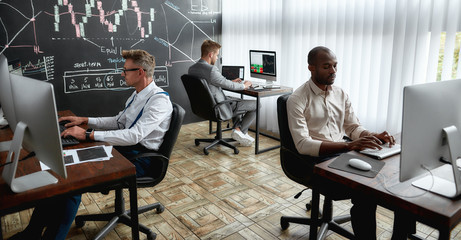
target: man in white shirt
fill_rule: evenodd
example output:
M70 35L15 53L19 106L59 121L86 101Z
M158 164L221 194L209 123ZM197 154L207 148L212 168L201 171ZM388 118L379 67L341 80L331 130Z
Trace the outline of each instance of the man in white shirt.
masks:
M340 88L333 85L336 76L337 66L337 60L335 54L329 49L325 47L316 47L308 53L308 67L311 73L311 79L299 87L289 98L287 102L287 111L289 127L296 147L300 154L312 156L313 164L324 161L338 154L354 150L359 151L368 148L381 149L381 144L395 145L394 137L385 131L381 133L368 132L360 123L352 108L348 95ZM354 205L351 209L352 225L356 238L366 240L376 239L376 203L361 196L352 194L351 198ZM394 232L393 239L403 239ZM348 137L352 141L344 141L344 136Z
M153 80L153 76L155 65L154 57L142 50L130 50L128 51L123 51L122 55L126 60L122 74L125 78L127 85L135 88L134 92L127 100L125 104L125 108L119 112L116 116L95 118L71 116L61 117L58 121L71 121L65 125L67 129L61 133L63 137L71 135L80 140L87 140L104 141L115 146L118 151L126 157L130 157L138 150L145 148L157 151L163 141L163 136L169 127L172 110L172 105L168 94L155 84ZM150 167L150 163L149 159L138 159L134 162L137 172L137 176L149 175L147 171ZM87 123L90 129L86 130L77 125Z
M61 135L65 137L71 135L82 141L87 140L105 141L113 145L123 155L128 158L135 155L138 151L145 148L154 150L158 150L163 140L164 134L169 128L172 111L172 105L168 94L154 84L153 77L156 59L144 50L129 50L122 52L122 56L126 59L123 72L127 85L136 89L126 102L125 109L121 111L114 117L93 118L72 116L62 117L58 121L71 121L66 124L67 129ZM76 195L71 197L45 202L35 208L28 226L24 231L18 233L11 238L12 240L33 239L45 239L64 240L77 213L78 207L81 201L81 195ZM139 158L132 161L136 168L136 177L148 176L157 169L152 165L149 158ZM77 125L88 123L88 125L102 130L84 129Z

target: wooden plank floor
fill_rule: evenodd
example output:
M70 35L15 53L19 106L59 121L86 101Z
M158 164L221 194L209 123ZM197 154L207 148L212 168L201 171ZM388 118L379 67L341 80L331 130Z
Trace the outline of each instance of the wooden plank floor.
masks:
M304 225L291 224L286 232L280 229L280 219L282 215L297 216L310 216L310 211L305 211L305 204L311 200L311 191L306 191L296 200L293 196L304 188L286 177L279 166L279 149L256 155L254 153L254 147L240 147L240 153L236 156L232 150L222 147L213 148L206 157L202 150L205 144L195 147L194 138L206 138L214 136L206 134L208 130L208 121L183 126L174 150L166 177L160 184L153 188L138 189L138 206L160 201L167 208L160 215L153 211L140 215L140 223L148 226L158 234L157 239L304 239L308 239L309 228ZM82 214L108 212L113 210L114 195L112 191L108 196L97 193L84 194L78 213ZM26 227L33 209L31 209L2 217L2 231L6 239ZM378 239L390 239L392 231L393 215L391 211L378 207L377 218L377 229ZM83 228L72 226L67 239L78 240L93 239L98 230L104 226L105 222L87 222ZM107 239L131 239L130 228L120 225L105 238ZM418 223L418 235L427 239L437 239L438 231ZM351 206L350 201L340 201L334 203L334 215L348 214ZM260 146L265 147L277 144L274 140L261 136ZM461 239L460 225L452 231L451 239ZM345 239L331 232L327 240ZM225 138L231 135L229 131L224 133ZM146 239L145 235L141 233L141 239ZM125 191L126 200L129 192Z

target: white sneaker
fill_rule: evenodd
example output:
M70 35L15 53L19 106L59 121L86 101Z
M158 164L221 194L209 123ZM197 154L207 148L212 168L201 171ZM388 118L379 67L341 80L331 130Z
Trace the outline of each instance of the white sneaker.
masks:
M253 142L256 140L247 133L245 133L244 137L245 135L245 139L246 138L252 142Z
M232 138L238 142L239 142L240 145L245 146L251 146L252 144L252 142L244 136L246 135L244 134L240 131L233 130L231 136Z

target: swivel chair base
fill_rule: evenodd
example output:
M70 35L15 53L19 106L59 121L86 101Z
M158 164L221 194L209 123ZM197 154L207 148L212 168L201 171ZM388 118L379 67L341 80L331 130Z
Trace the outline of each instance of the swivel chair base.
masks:
M199 147L200 142L205 142L212 143L203 149L205 155L209 155L209 149L219 144L227 147L233 149L235 154L236 154L240 153L236 146L230 144L229 142L231 142L235 141L234 139L230 138L222 138L222 131L221 122L219 121L218 120L217 125L216 135L214 139L195 139L195 145Z
M115 228L118 223L121 223L131 227L131 211L125 209L124 204L123 193L123 189L115 189L115 209L114 213L98 214L80 215L75 218L75 222L77 227L83 227L86 221L109 221L104 227L94 238L96 240L102 239L111 231ZM162 213L165 209L163 205L159 203L155 203L149 205L143 206L138 208L138 213L135 214L140 214L151 210L156 209L158 213ZM155 233L147 227L139 223L139 230L147 235L147 240L154 240L156 237L156 233Z
M310 234L309 239L316 239L321 240L325 238L329 230L330 230L349 239L354 239L354 234L339 225L351 221L351 215L340 216L333 218L332 214L333 214L332 208L333 200L327 197L325 197L323 208L323 213L321 218L318 218L320 209L316 208L318 205L318 200L315 199L315 193L313 193L314 202L312 212L312 216L316 216L317 220L311 218L303 217L297 217L281 216L280 222L282 230L286 230L289 226L289 222L299 224L310 225ZM317 233L317 227L320 227ZM317 205L315 205L315 201L317 201Z
M231 138L218 139L214 138L216 139L195 139L195 145L198 146L199 146L200 142L205 142L212 143L203 149L205 155L208 155L209 153L208 149L209 149L219 144L227 147L233 149L235 154L238 154L239 152L239 151L236 146L229 144L229 142L235 141L235 140Z

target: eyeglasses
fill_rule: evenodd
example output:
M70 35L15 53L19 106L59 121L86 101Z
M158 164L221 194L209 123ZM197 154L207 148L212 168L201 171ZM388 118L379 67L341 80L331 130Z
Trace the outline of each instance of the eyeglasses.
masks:
M140 69L143 69L141 68L132 68L130 69L124 69L122 70L125 75L126 75L126 72L132 71L136 71ZM142 70L147 71L145 69Z

